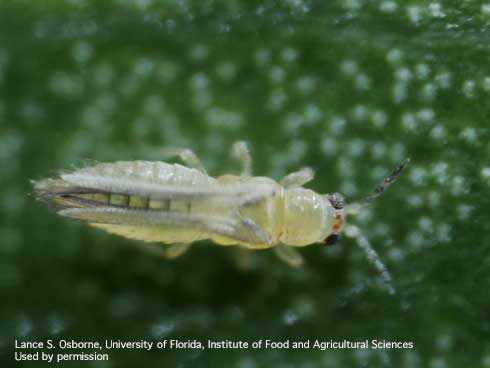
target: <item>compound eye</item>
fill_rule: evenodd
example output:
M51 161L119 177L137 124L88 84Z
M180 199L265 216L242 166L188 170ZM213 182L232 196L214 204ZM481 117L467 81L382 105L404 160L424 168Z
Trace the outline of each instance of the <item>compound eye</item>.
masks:
M331 233L324 241L327 246L333 245L337 242L340 237L340 235L336 233Z
M339 193L332 193L327 196L328 199L333 208L337 210L340 210L344 208L344 203L345 201L343 196Z

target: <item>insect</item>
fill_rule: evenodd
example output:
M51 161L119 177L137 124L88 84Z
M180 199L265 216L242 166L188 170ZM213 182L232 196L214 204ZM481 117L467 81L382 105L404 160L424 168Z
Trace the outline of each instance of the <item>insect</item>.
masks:
M241 141L232 145L232 156L241 162L242 170L241 175L223 175L216 178L209 176L197 156L189 149L167 148L164 155L178 157L187 165L171 164L159 161L123 161L112 163L100 163L69 172L60 173L57 177L35 181L34 186L37 198L58 208L60 215L83 221L90 225L124 237L149 242L170 244L163 248L160 244L143 243L152 250L164 253L169 258L177 257L187 251L192 242L207 239L222 246L235 245L250 249L262 249L273 248L279 257L292 266L300 266L304 260L296 248L315 243L334 244L342 231L354 238L382 277L388 290L393 293L390 274L367 239L355 225L344 225L345 216L354 214L377 198L396 180L408 163L408 160L393 171L370 195L360 202L346 205L343 197L340 193L319 194L303 186L315 177L311 168L303 168L284 177L279 183L270 178L252 176L252 161L248 147L245 142Z

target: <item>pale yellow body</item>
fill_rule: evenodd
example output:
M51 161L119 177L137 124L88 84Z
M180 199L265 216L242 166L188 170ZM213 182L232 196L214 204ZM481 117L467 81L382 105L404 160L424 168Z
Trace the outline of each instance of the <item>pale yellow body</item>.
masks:
M209 239L220 245L238 245L253 249L269 248L279 244L302 246L321 241L332 232L332 228L336 222L336 212L323 196L302 187L286 189L270 178L227 175L213 178L197 170L177 164L143 161L126 161L128 162L105 163L81 169L44 183L48 187L69 188L60 191L63 195L54 196L51 200L68 209L74 208L93 209L101 208L134 209L135 216L151 213L165 212L196 216L224 218L240 223L244 221L253 225L251 232L257 228L267 235L259 242L252 236L238 232L240 236L226 236L202 227L197 227L190 223L182 225L146 223L142 221L136 224L122 220L107 222L92 214L83 216L75 212L60 212L65 215L87 221L91 225L125 237L144 241L168 243L189 243L200 240ZM208 188L223 188L245 184L251 193L255 187L270 187L272 193L249 203L238 203L232 199L219 201L212 197L204 198L200 196L168 199L154 198L151 193L146 196L131 193L131 187L140 183L149 183L166 187L185 188L198 190L203 187ZM124 189L124 193L116 192L119 189L101 190L103 180L107 179L110 186ZM77 193L73 188L78 185L83 189L83 193ZM111 180L117 180L127 184L111 184ZM95 187L92 193L90 187Z
M408 164L408 160L397 168L361 203L355 203L345 208L343 196L338 193L321 195L302 186L315 176L311 169L305 168L287 175L279 183L267 177L255 177L251 175L251 158L245 142L236 142L232 147L232 155L243 163L242 175L225 175L215 178L208 176L202 164L191 150L168 148L166 153L179 157L190 166L146 161L124 161L112 163L103 163L62 174L57 177L33 182L38 199L60 208L59 214L86 222L95 227L129 238L144 241L170 244L163 255L168 258L174 258L184 253L192 242L207 239L222 246L235 245L251 249L264 249L273 247L279 257L292 266L300 266L303 262L301 255L293 248L320 242L330 245L336 242L343 226L344 214L354 214L363 206L370 203L392 184ZM381 275L390 292L394 292L389 273L368 241L354 225L348 225L346 234L354 238ZM161 254L161 248L152 247L147 250Z

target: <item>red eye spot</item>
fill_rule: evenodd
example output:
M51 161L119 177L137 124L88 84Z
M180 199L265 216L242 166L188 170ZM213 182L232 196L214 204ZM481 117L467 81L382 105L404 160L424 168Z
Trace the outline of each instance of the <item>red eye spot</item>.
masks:
M336 214L335 217L338 221L339 220L341 219L341 214Z
M335 224L333 227L334 230L336 230L340 229L340 224Z

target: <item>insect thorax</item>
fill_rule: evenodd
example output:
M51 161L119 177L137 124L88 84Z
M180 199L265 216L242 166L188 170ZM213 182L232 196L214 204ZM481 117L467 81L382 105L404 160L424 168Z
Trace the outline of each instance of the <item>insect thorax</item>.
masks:
M330 204L326 201L325 197L311 190L303 188L287 189L285 193L284 220L283 232L281 237L281 241L286 244L296 246L303 246L322 241L331 231L335 215L334 210Z

